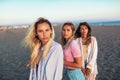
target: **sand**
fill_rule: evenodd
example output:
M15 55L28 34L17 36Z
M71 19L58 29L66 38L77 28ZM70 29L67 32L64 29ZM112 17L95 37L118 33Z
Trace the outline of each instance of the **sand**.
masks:
M24 37L25 37L25 32L26 34L27 29L12 29L8 30L0 30L0 80L27 80L29 77L29 68L26 66L29 60L30 54L30 52L28 48L25 49L25 48L21 46L21 42ZM98 52L98 60L97 58L99 74L97 76L97 80L118 80L120 76L120 56L120 26L99 26L97 27L92 27L92 35L96 37L98 42L99 51ZM54 27L55 29L56 34L55 41L60 42L61 28L59 25Z

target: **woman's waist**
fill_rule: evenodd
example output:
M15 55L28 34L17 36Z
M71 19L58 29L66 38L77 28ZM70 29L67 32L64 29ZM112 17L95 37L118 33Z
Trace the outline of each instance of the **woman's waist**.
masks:
M82 70L79 68L75 68L66 66L64 67L68 70L75 70L79 69Z
M68 69L68 68L65 70L70 71L80 71L81 73L81 69L80 68L72 69Z

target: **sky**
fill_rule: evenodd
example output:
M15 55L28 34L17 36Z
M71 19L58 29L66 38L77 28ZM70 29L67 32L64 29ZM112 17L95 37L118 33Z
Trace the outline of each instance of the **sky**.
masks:
M70 22L79 21L90 21L88 22L97 21L109 21L120 20L120 0L0 0L0 25L4 25L19 24L30 24L35 22L39 17L43 17L46 18L52 22L61 22L72 21Z

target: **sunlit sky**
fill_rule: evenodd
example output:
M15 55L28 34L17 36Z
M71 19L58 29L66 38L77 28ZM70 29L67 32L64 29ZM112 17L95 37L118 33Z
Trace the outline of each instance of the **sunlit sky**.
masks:
M15 24L24 24L36 22L37 18L42 17L46 18L52 22L76 21L105 21L116 20L120 20L120 0L0 0L0 25Z

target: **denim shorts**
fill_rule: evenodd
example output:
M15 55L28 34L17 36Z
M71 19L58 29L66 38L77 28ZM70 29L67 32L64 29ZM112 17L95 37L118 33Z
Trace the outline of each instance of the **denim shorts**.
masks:
M82 73L81 69L79 69L71 70L67 69L67 73L66 71L68 78L68 80L85 80L85 78L83 72Z

